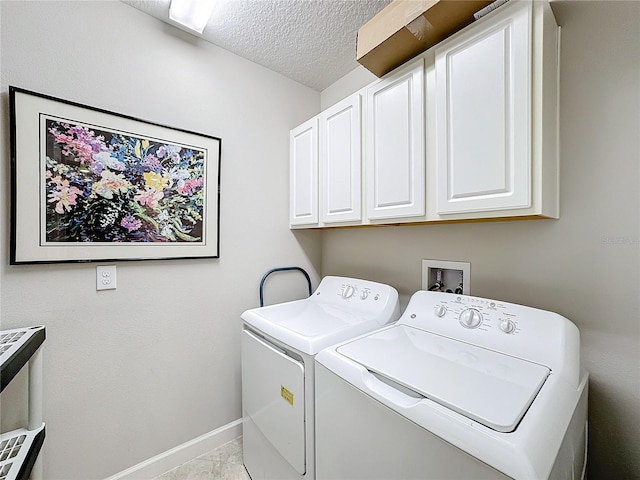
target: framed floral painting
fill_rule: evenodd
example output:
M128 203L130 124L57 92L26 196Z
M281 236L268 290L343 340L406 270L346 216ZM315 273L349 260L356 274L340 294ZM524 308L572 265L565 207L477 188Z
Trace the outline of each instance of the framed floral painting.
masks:
M200 258L219 258L219 180L221 139L161 125L17 88L10 87L12 187L11 264Z

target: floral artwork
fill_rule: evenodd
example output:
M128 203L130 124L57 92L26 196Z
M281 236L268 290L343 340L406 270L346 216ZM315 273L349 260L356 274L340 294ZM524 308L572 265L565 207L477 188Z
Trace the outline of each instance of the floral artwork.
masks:
M137 261L175 259L219 259L220 235L220 162L223 141L218 137L148 121L9 85L9 135L11 160L10 265L73 262Z
M205 179L206 150L143 137L72 121L49 117L44 120L46 145L44 159L45 214L46 232L43 239L48 242L127 242L141 243L202 242L204 233Z

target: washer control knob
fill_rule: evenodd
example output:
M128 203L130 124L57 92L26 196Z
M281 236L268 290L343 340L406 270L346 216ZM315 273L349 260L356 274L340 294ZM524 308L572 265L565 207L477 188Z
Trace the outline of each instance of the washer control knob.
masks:
M505 333L509 334L515 331L516 325L512 320L508 319L503 319L500 323L500 329Z
M479 327L482 322L483 318L481 313L477 310L472 308L468 308L461 313L459 317L459 322L463 327L471 329Z
M343 289L341 295L343 299L349 299L354 295L356 290L354 286L352 285L345 285Z
M361 300L366 300L369 295L369 290L363 290L360 295Z
M447 307L444 305L438 305L434 308L434 312L437 317L443 317L447 312Z

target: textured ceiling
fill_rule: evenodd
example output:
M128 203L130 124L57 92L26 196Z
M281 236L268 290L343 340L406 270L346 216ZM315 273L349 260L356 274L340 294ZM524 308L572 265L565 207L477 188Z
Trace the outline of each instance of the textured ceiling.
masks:
M217 0L215 10L201 37L210 42L236 54L266 67L314 89L322 90L359 65L355 59L356 36L359 28L388 4L392 0ZM126 4L168 23L170 0L121 0Z

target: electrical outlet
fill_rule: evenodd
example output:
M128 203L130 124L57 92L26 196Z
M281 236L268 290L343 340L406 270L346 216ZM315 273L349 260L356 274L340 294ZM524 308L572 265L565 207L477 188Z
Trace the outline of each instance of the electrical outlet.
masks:
M115 264L110 266L97 266L96 273L96 290L116 289L116 268Z
M470 295L470 262L460 262L422 259L422 290L435 290L444 292L455 293L457 288L462 288L462 294L466 295Z

